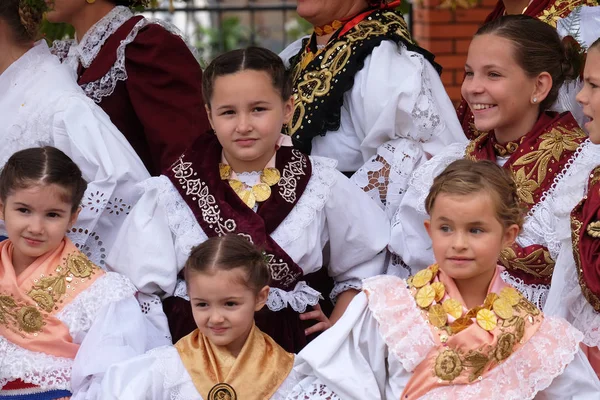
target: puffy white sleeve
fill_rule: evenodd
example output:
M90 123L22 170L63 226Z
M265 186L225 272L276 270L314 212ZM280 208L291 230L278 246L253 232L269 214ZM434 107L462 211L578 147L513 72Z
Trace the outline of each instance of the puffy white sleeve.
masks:
M90 288L80 294L61 313L59 317L68 324L74 342L81 344L73 364L71 379L74 399L96 398L104 375L110 365L141 354L156 346L163 346L169 343L168 332L160 332L143 314L135 297L136 289L126 277L110 272L97 280Z
M389 354L388 348L380 335L378 324L368 308L367 295L363 292L355 297L340 320L332 327L323 333L300 352L296 357L293 373L300 380L287 399L355 399L368 400L399 399L410 375L393 355Z
M363 67L356 75L353 89L343 98L358 137L365 164L353 175L352 180L382 206L391 217L400 203L408 185L411 174L417 167L452 143L466 143L466 139L457 118L455 109L448 96L435 69L421 54L407 50L405 46L384 40L367 58Z
M466 145L461 143L455 143L422 165L416 170L411 178L409 187L400 205L393 216L392 223L389 249L393 254L392 261L387 273L405 278L434 263L431 241L424 227L424 222L428 217L425 207L425 201L435 178L452 162L464 157Z
M191 248L203 241L203 234L191 211L167 177L161 176L149 178L137 187L143 194L128 216L116 239L120 246L114 247L108 258L108 264L111 269L128 277L142 293L172 296L175 290L178 272L182 269Z
M580 348L576 354L575 352L574 359L567 366L562 374L555 378L553 380L549 387L538 393L534 399L538 400L568 399L573 400L588 400L600 398L600 381Z
M330 195L325 205L326 229L322 233L328 237L329 255L329 274L336 283L330 295L333 301L341 293L349 289L362 289L362 279L385 273L385 267L386 247L389 241L389 222L385 214L371 199L340 172L335 171L337 178L336 183L332 186Z
M124 137L111 122L108 116L90 100L78 94L62 99L64 105L57 108L61 110L54 115L53 124L54 146L66 153L82 170L83 177L89 184L82 201L82 210L74 227L69 236L92 261L101 267L105 266L105 258L115 242L116 234L128 213L137 200L138 193L134 186L150 176L140 159Z
M190 376L182 363L177 350L172 346L166 346L152 350L145 354L111 366L107 372L102 383L102 388L98 395L86 399L111 400L162 400L166 399L175 400L201 400L202 398L195 388Z

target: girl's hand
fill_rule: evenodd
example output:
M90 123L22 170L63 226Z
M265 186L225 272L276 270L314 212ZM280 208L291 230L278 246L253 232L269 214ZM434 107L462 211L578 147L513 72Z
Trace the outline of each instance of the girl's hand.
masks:
M315 320L320 321L309 328L305 329L305 335L308 336L312 334L317 332L326 330L332 326L332 324L329 319L323 312L319 304L313 305L313 311L311 311L300 314L300 320Z

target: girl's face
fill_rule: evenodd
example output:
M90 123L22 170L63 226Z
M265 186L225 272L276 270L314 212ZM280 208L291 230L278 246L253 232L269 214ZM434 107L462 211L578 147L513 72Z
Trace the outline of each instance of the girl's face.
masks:
M472 282L476 284L488 285L494 273L500 253L505 248L511 245L515 240L519 230L517 224L506 228L497 220L496 207L490 194L483 192L479 192L472 195L458 195L442 193L436 198L430 214L430 220L425 222L425 226L432 241L434 256L440 268L454 280Z
M66 233L76 221L79 211L72 213L72 204L65 200L69 197L65 189L55 184L46 185L38 184L21 189L17 189L7 196L5 203L0 203L0 217L4 220L8 236L14 246L13 255L13 263L23 266L28 266L45 253L55 250L64 238Z
M210 122L222 146L226 158L236 172L245 172L262 170L274 154L276 145L284 124L290 121L293 110L293 98L283 101L280 94L273 85L271 77L264 71L245 70L236 73L217 77L215 81L210 106L207 110Z
M594 48L588 52L587 58L584 71L584 85L582 89L577 95L576 100L582 105L584 114L591 120L584 125L588 133L591 141L596 144L600 144L600 55L600 48Z
M516 63L512 42L496 35L486 34L474 37L470 45L465 69L466 75L460 92L467 102L473 114L476 128L481 131L487 131L494 130L498 141L506 141L515 140L524 135L532 128L539 114L539 104L546 96L542 93L538 94L538 77L529 77L521 67ZM550 76L545 72L545 81ZM537 102L532 102L535 97Z
M191 302L194 319L199 330L215 345L225 347L232 355L237 356L245 343L254 321L254 313L262 308L266 302L269 290L268 286L263 287L257 294L245 284L246 275L244 270L240 268L230 270L217 270L213 273L194 273L187 277L188 293Z

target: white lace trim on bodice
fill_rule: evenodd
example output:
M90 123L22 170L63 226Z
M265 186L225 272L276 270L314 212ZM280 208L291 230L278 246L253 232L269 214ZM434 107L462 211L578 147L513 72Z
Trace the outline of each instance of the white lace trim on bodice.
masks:
M363 290L367 293L369 301L368 306L379 326L379 331L390 352L395 355L407 371L412 372L427 356L435 346L435 342L429 327L423 318L413 299L404 280L393 276L379 276L363 280ZM397 323L401 320L402 324Z
M517 289L526 299L535 304L538 309L542 310L546 302L550 287L549 285L537 284L526 284L522 279L515 277L505 270L500 274L503 281Z
M517 240L522 247L534 244L542 244L548 248L551 256L555 261L558 256L563 240L570 237L571 228L570 223L570 213L587 192L587 183L590 172L600 163L600 147L591 143L588 139L579 147L574 155L567 163L563 169L556 177L550 189L546 191L538 203L533 207L525 221L523 229Z
M67 358L57 357L43 353L30 351L10 342L0 335L0 388L12 381L20 379L26 383L32 384L49 389L54 389L71 390L71 371L73 360Z

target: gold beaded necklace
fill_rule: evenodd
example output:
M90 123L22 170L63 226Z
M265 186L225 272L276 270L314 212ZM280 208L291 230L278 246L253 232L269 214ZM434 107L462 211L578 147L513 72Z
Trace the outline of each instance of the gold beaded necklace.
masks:
M252 210L257 202L264 202L270 197L272 192L271 187L277 184L281 177L280 173L277 168L268 167L262 170L259 183L249 186L237 179L232 179L233 170L229 164L219 163L219 169L221 180L227 180L230 186L240 198Z

